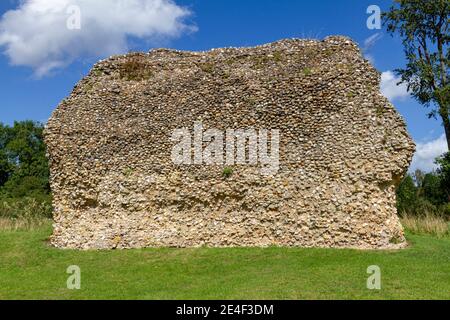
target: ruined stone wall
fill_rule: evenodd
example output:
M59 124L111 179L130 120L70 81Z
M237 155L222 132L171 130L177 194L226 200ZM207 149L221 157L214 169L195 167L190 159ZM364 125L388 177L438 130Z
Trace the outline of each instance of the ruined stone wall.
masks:
M396 215L395 188L410 164L414 148L403 121L390 103L379 93L380 75L362 56L356 44L344 37L329 37L323 41L290 39L252 48L229 48L200 52L186 52L162 49L114 57L96 64L90 73L57 108L48 123L46 133L51 170L51 186L54 194L55 226L51 241L54 246L65 248L98 249L164 246L186 247L201 246L278 246L384 248L397 248L405 244L402 228ZM195 122L201 122L204 129L276 129L280 131L279 154L279 171L270 175L261 174L261 165L235 165L229 170L226 164L196 165L174 164L171 154L175 143L171 138L173 131L182 128L193 130Z

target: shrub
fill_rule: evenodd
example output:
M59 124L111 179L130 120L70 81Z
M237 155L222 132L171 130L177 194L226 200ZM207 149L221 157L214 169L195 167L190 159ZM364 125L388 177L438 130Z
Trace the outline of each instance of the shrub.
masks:
M150 78L153 74L149 66L145 62L143 58L137 55L132 55L134 56L129 56L125 62L121 64L120 69L119 67L120 75L121 79L124 79L130 81L139 81L144 80Z
M23 121L21 122L15 122L13 126L4 125L0 123L0 212L1 226L28 226L45 221L52 217L51 199L49 181L49 173L48 162L45 154L46 148L43 138L43 132L44 128L42 124L31 121Z
M230 177L233 173L233 169L229 167L225 167L223 170L223 173L222 173L225 178L226 178Z
M274 56L274 60L277 62L281 62L283 59L282 53L280 51L276 51L273 56Z
M303 74L306 76L308 76L312 74L312 70L309 68L304 68L303 70Z
M202 63L201 65L200 63L200 68L203 72L208 73L213 73L214 71L214 65L211 63Z
M40 226L49 225L51 221L52 220L44 219L18 219L0 218L0 230L3 231L16 231L21 230L27 231L36 229L42 227Z
M440 166L437 171L426 174L418 170L412 175L407 175L401 182L397 189L397 205L398 213L402 215L412 215L421 217L433 215L450 220L450 199L449 194L450 182L449 178L450 170L450 155L446 154L435 161Z
M27 197L19 199L0 199L0 218L33 220L38 219L48 219L52 218L52 208L50 198L46 200L38 200L34 198Z
M0 199L0 230L31 230L48 223L52 217L52 208L50 199L40 201L34 198L26 197L27 198L15 199Z
M415 234L428 234L439 237L450 236L449 224L446 219L440 216L429 214L427 214L422 216L405 215L401 217L401 222L404 227L409 231Z

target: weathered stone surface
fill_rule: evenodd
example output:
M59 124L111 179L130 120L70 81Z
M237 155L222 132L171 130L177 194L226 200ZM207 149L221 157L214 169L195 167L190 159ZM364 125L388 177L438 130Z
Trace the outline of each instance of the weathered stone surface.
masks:
M60 104L49 121L46 130L55 212L55 228L50 242L60 248L100 249L163 246L282 246L380 248L398 248L405 244L402 228L396 215L395 186L408 168L414 149L402 119L379 91L380 75L362 56L356 44L344 37L329 37L323 41L291 39L252 48L215 49L208 52L185 52L161 49L147 53L112 57L96 64L90 74L77 85L71 95ZM195 121L200 120L206 128L230 129L247 128L280 129L280 170L273 176L262 176L258 166L234 166L233 175L223 178L224 165L174 165L170 157L174 142L170 138L173 130L186 127L192 130Z

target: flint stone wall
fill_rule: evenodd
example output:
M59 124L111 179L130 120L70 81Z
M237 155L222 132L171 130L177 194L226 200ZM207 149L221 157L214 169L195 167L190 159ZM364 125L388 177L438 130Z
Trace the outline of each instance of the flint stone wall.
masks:
M170 246L177 247L218 246L271 246L382 248L397 248L406 245L402 229L396 214L395 188L408 168L415 147L407 133L404 122L389 102L380 93L380 75L363 57L357 45L345 37L329 37L322 41L290 39L251 48L227 48L201 52L186 52L162 49L114 57L96 64L90 73L56 109L48 123L45 136L51 167L51 185L54 196L55 223L51 243L62 248L99 249ZM193 128L195 121L202 121L204 129L280 129L280 169L274 176L262 176L259 166L233 166L232 176L223 177L224 165L175 165L171 158L173 129Z

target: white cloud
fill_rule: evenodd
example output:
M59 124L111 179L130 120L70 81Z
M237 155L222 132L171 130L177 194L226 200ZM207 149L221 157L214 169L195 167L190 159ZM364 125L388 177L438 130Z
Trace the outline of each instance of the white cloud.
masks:
M33 67L37 76L43 76L55 69L66 66L78 58L85 57L105 57L113 54L126 53L129 49L128 41L130 37L143 39L149 41L157 41L179 36L185 32L196 31L195 27L186 24L184 19L192 14L188 9L178 6L171 0L22 0L17 9L8 11L0 18L0 47L4 47L4 52L12 65ZM67 26L67 21L71 16L72 11L68 13L68 8L73 5L79 6L81 14L81 29L70 30Z
M364 40L363 47L362 52L363 50L364 56L367 60L369 60L373 65L375 62L375 60L372 54L370 54L370 51L375 44L383 37L382 33L378 32L369 37Z
M422 143L417 143L416 148L416 152L413 158L412 165L411 163L410 171L413 172L417 169L427 172L437 169L437 165L434 163L435 159L443 154L448 151L447 142L444 134L438 138L438 139Z
M400 78L395 76L392 71L384 71L381 76L381 93L388 99L392 102L394 100L398 99L402 100L410 96L407 90L407 85L403 83L403 84L398 85Z
M376 43L376 42L382 38L382 33L378 32L369 37L364 40L364 46L363 50L366 51L372 48Z

